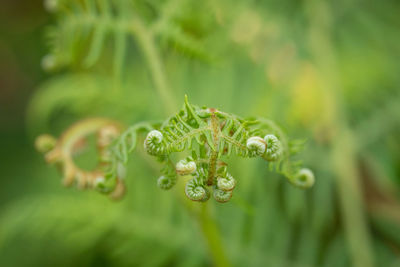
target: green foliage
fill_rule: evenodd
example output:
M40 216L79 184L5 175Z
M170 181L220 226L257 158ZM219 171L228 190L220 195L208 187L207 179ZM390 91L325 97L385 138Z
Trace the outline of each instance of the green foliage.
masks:
M190 237L197 234L184 227L176 228L168 218L160 218L160 220L153 220L154 216L125 213L123 207L102 199L88 196L78 197L62 195L53 195L40 197L22 199L6 210L0 219L1 230L0 247L2 260L11 261L19 266L56 265L67 266L79 262L91 265L113 263L122 266L137 264L151 266L158 266L178 259L188 262L192 256L196 261L201 261L202 251L195 247L188 248L184 246ZM25 257L17 257L13 253L13 248L20 240L29 240L28 246ZM42 258L40 247L35 247L34 244L40 244L47 247L46 258ZM146 253L148 246L160 251L160 253ZM186 255L180 255L179 251L187 251ZM65 258L63 262L59 261L58 257ZM190 266L200 266L199 262ZM123 238L130 235L130 239ZM58 208L63 205L63 209Z
M111 39L113 43L112 49L113 53L113 67L114 75L119 76L123 70L124 62L127 56L127 47L128 37L132 37L140 45L144 45L143 34L149 34L156 38L161 38L190 56L207 59L208 55L203 48L200 42L179 26L176 17L185 6L184 1L167 1L163 3L156 1L138 1L118 0L114 1L98 0L87 0L83 1L77 0L70 1L52 0L50 11L56 15L57 24L48 30L50 53L43 61L43 66L47 69L53 69L65 66L77 66L85 68L92 68L99 60L107 46L107 40ZM151 15L144 10L151 10L157 15Z
M28 112L28 124L30 129L38 128L43 130L50 129L49 124L54 123L54 117L63 113L72 113L77 115L90 113L90 110L100 110L100 105L106 101L113 102L106 90L111 84L109 80L96 75L80 74L67 74L58 76L44 83L31 101Z
M287 138L276 124L266 119L254 120L246 120L235 115L223 112L213 108L200 108L189 103L186 95L184 107L175 115L160 123L137 123L121 134L117 123L101 118L84 120L75 124L65 131L57 142L49 149L44 150L40 144L45 140L52 138L47 135L39 136L36 142L38 150L45 154L47 163L56 163L64 174L64 185L70 185L75 180L80 188L93 187L104 193L112 193L112 198L119 198L123 194L125 186L122 181L125 176L125 166L128 161L128 156L136 147L139 132L147 132L147 136L144 142L144 147L149 154L156 157L163 164L162 175L157 182L161 189L171 189L176 183L177 175L185 176L191 174L195 177L186 183L185 192L188 198L194 201L205 201L209 199L210 193L208 187L213 187L213 197L220 202L229 202L237 181L228 173L226 160L233 154L247 158L252 158L258 156L273 164L270 169L285 175L292 184L304 188L311 187L314 183L314 175L309 169L300 169L300 163L293 164L290 157L300 150L289 143ZM95 170L88 172L83 171L73 163L73 154L79 142L94 132L98 134L97 145L100 161L100 170ZM170 154L185 151L192 156L181 160L175 166ZM273 133L279 134L278 139ZM257 135L265 136L264 139Z
M121 128L123 134L109 147L110 154L80 147L72 153L74 157L82 153L92 159L100 155L113 160L100 168L111 182L100 189L114 188L119 166L125 165L127 193L123 202L115 203L95 193L61 189L54 168L47 168L32 151L33 141L25 141L22 130L8 136L1 130L1 168L4 181L1 188L0 257L6 266L208 266L226 263L237 266L397 266L400 243L398 238L399 154L398 83L399 5L394 1L376 2L368 1L362 6L352 2L308 1L304 2L272 1L251 2L213 1L167 1L147 0L107 1L53 0L52 26L49 30L49 57L44 57L43 64L61 72L45 81L34 94L28 110L28 129L33 137L42 132L61 133L73 122L89 117L115 118L132 128ZM193 102L216 108L233 117L218 117L219 122L231 122L233 131L217 142L209 139L208 114L200 107L190 104L195 113L207 125L198 133L199 124L176 104L186 93ZM308 141L301 160L316 172L317 181L311 190L304 191L291 186L278 176L300 170L295 154L303 150L305 136ZM167 153L171 164L161 155L161 178L156 182L160 167L143 149L143 138L154 129L164 136L165 146L150 151ZM230 165L217 168L218 178L211 187L204 183L209 175L208 153L214 151L211 146L220 152L219 147L230 153L217 154L217 158ZM261 139L273 148L276 141L262 137L273 134L282 146L281 161L268 162ZM31 53L41 49L27 45L24 38L20 66L30 71ZM227 204L186 202L185 191L198 201L213 198L223 202L231 198ZM126 21L134 21L135 31L126 29ZM310 174L303 170L298 176L300 181ZM24 23L28 7L17 22ZM301 139L288 140L286 132ZM7 70L13 68L6 53ZM108 4L110 12L106 13L101 4ZM172 191L165 194L156 184ZM85 23L87 17L93 18L96 23ZM285 126L284 132L273 121ZM152 122L137 125L138 120ZM157 135L150 142L157 145ZM83 161L80 167L90 166ZM4 129L15 129L6 124ZM265 170L269 164L272 172Z
M236 181L227 171L227 165L226 160L233 154L243 157L250 157L260 156L271 163L271 169L283 174L295 185L304 188L311 187L314 183L314 175L310 170L300 169L300 162L292 163L291 156L299 151L298 141L289 143L288 139L281 129L273 122L265 119L255 120L245 120L235 115L223 112L213 108L199 107L190 104L186 95L183 109L156 127L152 127L148 124L138 124L131 127L119 137L111 147L111 167L108 171L105 182L101 184L103 192L106 184L115 186L115 180L118 176L118 166L128 163L128 154L134 150L138 132L146 129L148 133L143 145L149 154L156 157L163 164L162 175L158 181L159 188L170 189L176 184L176 175L187 175L191 174L195 177L186 183L185 192L188 198L194 201L205 201L209 199L210 193L207 186L212 186L214 190L213 197L220 202L226 202L230 200ZM171 153L185 151L192 156L177 162L176 167L171 158ZM256 135L265 136L264 139ZM274 135L278 134L279 138Z

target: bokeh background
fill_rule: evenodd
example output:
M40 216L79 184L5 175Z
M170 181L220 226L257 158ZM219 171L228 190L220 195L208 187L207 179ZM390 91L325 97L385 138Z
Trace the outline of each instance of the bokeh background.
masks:
M344 266L400 266L400 22L398 1L349 0L319 1L270 0L262 1L117 0L38 0L22 1L2 0L0 13L0 266ZM114 202L99 193L62 187L60 175L54 167L48 166L33 146L36 135L48 133L58 136L72 123L86 117L101 116L115 119L127 125L141 121L163 119L181 106L185 94L196 104L214 107L243 116L262 116L278 121L292 138L307 138L307 146L301 156L316 175L315 187L305 191L292 187L282 176L270 173L264 161L233 159L231 172L239 182L232 201L223 205L210 200L206 207L184 204L176 193L160 191L156 185L159 166L143 153L141 146L131 157L127 175L128 193L122 201ZM90 150L78 159L82 166L93 166L94 152ZM207 217L195 215L198 208L207 213Z

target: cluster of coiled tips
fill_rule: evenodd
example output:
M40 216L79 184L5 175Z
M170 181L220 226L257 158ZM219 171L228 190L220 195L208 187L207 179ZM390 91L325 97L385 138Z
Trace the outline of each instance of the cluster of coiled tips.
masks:
M211 183L212 184L208 183L209 175L208 171L203 167L200 168L192 174L194 177L187 181L185 187L185 193L188 198L193 201L197 201L202 202L206 201L210 198L211 194L215 200L221 203L227 202L231 199L233 190L236 185L236 181L226 170L226 166L223 166L218 169L217 174L212 180ZM212 189L212 194L210 193L210 189ZM177 168L178 171L178 165Z
M263 138L256 136L250 137L247 141L246 145L249 150L251 156L261 156L266 160L270 162L274 162L278 161L282 158L283 154L283 148L282 144L276 136L272 134L267 134ZM289 177L289 181L294 185L301 188L308 188L314 185L315 179L313 172L307 168L302 168L296 172L293 176Z
M282 154L282 145L281 143L276 136L272 134L268 134L263 138L256 136L251 137L247 140L246 145L250 152L251 157L252 156L261 156L265 158L266 160L271 161L277 161L280 157Z
M236 181L231 174L227 172L227 164L217 159L217 167L215 172L211 174L209 169L211 165L208 158L194 160L191 156L187 158L180 160L175 164L169 162L170 165L163 169L163 175L158 178L157 184L161 189L166 190L171 189L177 182L177 176L193 176L186 182L185 189L185 193L188 198L193 201L204 202L210 199L211 195L217 201L223 203L230 200L234 189L236 185ZM247 139L246 144L248 151L248 156L251 157L259 156L270 162L274 162L278 161L283 157L284 149L280 140L274 134L268 134L263 137L257 136L253 136ZM157 130L152 130L147 135L144 142L144 147L148 154L164 159L165 155L165 142L162 132ZM302 188L307 188L313 185L314 181L314 176L311 170L303 168L299 170L290 181L295 185Z
M178 175L193 175L186 183L185 188L185 193L188 198L193 201L206 202L211 196L217 201L221 203L227 202L231 199L233 190L236 185L236 181L227 171L226 166L221 166L217 171L216 176L212 178L211 182L208 182L209 178L209 173L205 167L201 167L197 169L196 162L186 159L179 161L176 165L176 171ZM211 194L210 190L212 190L212 194Z
M236 185L236 180L227 171L226 164L221 162L214 177L210 177L208 169L208 159L201 159L196 161L191 156L178 161L174 166L174 170L171 170L168 166L162 170L163 175L158 178L157 183L158 187L164 190L171 189L177 182L177 176L193 176L186 182L185 189L185 193L188 198L193 201L204 202L208 200L212 195L215 200L222 203L229 201L231 199L233 190ZM149 155L163 157L164 148L163 135L159 130L152 130L147 135L144 142L144 147Z

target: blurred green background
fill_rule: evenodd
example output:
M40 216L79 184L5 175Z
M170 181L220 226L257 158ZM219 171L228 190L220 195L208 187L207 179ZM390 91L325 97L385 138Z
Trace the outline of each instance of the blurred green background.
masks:
M2 1L0 12L0 251L0 266L215 266L400 266L400 52L400 1L314 0L219 1L159 0L87 0L9 1ZM122 201L114 202L96 192L63 188L58 170L45 164L42 156L33 149L34 138L41 133L60 135L71 123L87 117L100 116L118 120L128 125L144 120L162 120L181 106L185 93L194 104L213 107L243 116L265 116L283 125L289 136L308 140L303 156L305 164L314 170L317 181L312 189L304 191L294 188L281 176L270 173L264 161L234 159L230 170L239 183L231 202L185 205L176 194L160 191L156 185L158 168L140 148L131 156L127 179L128 193ZM83 166L91 164L94 152L89 151L80 161ZM196 215L195 211L202 208L207 217Z

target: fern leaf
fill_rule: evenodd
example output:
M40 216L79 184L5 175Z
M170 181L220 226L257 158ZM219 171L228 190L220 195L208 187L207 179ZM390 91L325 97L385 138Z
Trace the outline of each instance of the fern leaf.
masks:
M103 23L99 24L94 31L93 38L89 52L88 56L85 58L84 65L88 68L93 66L97 61L98 60L103 49L104 43L106 38L107 30L106 25Z
M190 57L193 57L207 62L211 61L211 57L209 56L209 52L206 51L204 47L200 42L189 35L184 33L178 26L170 24L170 25L164 27L160 32L161 39L165 41L168 45L169 44L178 51Z

